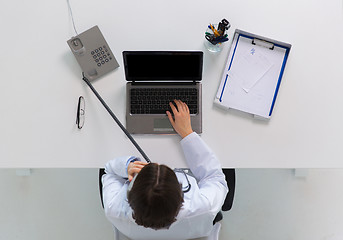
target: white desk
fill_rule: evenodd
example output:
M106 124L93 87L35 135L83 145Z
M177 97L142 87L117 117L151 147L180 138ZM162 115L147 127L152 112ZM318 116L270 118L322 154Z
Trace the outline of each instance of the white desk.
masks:
M292 168L343 167L343 17L341 0L281 1L264 0L226 1L212 1L184 0L168 1L148 0L114 1L104 0L98 1L70 0L77 29L80 33L95 25L99 26L116 57L122 66L122 50L204 50L203 93L203 138L216 153L224 167L247 168ZM35 1L8 1L0 8L1 50L1 83L0 106L1 117L0 134L0 168L26 168L103 167L106 161L116 156L138 153L81 79L81 70L65 42L74 35L66 1ZM214 106L213 102L220 80L231 41L225 47L219 55L210 54L204 47L204 32L208 23L216 23L226 17L231 23L230 38L236 28L293 44L271 121L267 122L253 120L250 116L232 111L226 112ZM134 136L137 141L153 161L180 167L186 166L176 136ZM125 125L125 86L124 69L121 67L94 83L95 87L119 118ZM79 95L84 95L86 102L86 120L84 128L80 131L75 124L77 102Z

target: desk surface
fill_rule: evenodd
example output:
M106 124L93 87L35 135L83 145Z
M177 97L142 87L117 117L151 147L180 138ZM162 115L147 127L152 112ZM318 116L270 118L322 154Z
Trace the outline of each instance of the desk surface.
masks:
M343 79L343 9L341 0L321 1L274 1L268 0L222 1L218 0L208 1L189 0L163 1L154 0L110 1L82 1L70 0L76 26L79 33L95 25L99 26L118 61L122 65L122 50L202 50L204 54L203 89L203 138L221 160L223 167L248 168L324 168L343 167ZM1 114L0 137L0 167L56 168L73 167L101 167L109 160L116 156L132 154L139 155L127 138L116 125L86 85L81 79L81 71L66 42L74 33L66 1L9 1L0 9L2 37L1 42L1 79L0 110ZM215 23L226 17L231 23L230 38L236 28L293 44L271 120L267 122L258 121L243 113L222 110L213 105L214 100L231 42L226 43L222 52L216 55L208 52L204 46L204 32L208 23ZM152 160L175 167L184 167L185 163L179 144L180 138L176 136L141 136L134 137ZM123 123L125 123L125 83L123 66L95 82L94 86ZM77 101L80 94L86 99L86 119L84 128L80 131L75 124Z

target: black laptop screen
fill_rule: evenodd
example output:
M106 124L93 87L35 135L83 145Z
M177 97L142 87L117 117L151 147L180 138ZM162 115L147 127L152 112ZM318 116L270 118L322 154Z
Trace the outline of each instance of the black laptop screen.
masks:
M123 51L123 57L125 70L126 80L131 81L165 80L194 80L198 81L202 79L203 52L157 51Z

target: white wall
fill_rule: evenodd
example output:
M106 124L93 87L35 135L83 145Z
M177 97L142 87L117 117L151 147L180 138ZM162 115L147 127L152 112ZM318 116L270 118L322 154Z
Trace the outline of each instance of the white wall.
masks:
M224 219L222 223L221 239L240 240L339 240L343 239L343 189L341 185L343 181L343 170L310 170L307 179L294 178L294 170L266 169L240 169L236 171L237 181L235 200L232 210L224 213ZM72 240L76 239L91 240L113 239L112 226L107 222L100 204L98 189L98 169L33 169L31 177L17 177L15 169L0 169L0 240L61 240Z

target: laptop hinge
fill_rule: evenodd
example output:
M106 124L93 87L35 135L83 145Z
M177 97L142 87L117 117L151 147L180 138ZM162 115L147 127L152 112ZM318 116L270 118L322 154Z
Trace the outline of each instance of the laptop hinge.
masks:
M178 86L183 85L196 85L197 83L196 81L188 82L147 82L141 81L143 82L139 81L138 82L136 81L132 81L131 84L134 85L147 85L145 86L153 85L151 86L158 85L180 85Z

